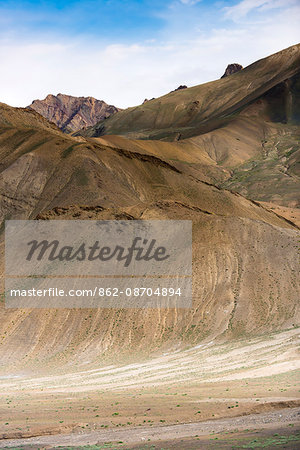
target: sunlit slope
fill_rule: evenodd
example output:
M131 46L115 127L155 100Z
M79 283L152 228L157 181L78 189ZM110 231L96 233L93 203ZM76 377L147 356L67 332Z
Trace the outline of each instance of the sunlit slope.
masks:
M298 44L254 63L242 70L228 77L187 89L176 91L133 108L129 108L113 116L82 132L85 136L98 136L108 134L126 135L133 138L160 139L177 140L199 135L225 125L242 109L281 83L293 78L300 70L300 45ZM289 120L299 120L299 105L294 109L287 99L283 107L285 111L280 112L279 116L283 114L288 116ZM297 99L298 91L298 85L295 80L286 90L287 96L290 88L293 96ZM272 108L282 107L274 102Z

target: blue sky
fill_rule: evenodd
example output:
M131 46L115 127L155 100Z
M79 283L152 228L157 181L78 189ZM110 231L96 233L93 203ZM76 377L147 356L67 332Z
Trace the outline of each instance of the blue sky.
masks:
M233 1L217 1L219 2L188 0L161 1L157 0L126 0L52 1L18 1L12 0L4 1L0 0L0 8L3 26L2 33L12 31L18 35L21 31L29 38L41 34L45 36L82 36L87 35L95 39L108 40L113 43L121 40L128 42L143 39L149 39L160 36L168 27L171 21L182 23L180 25L185 27L190 25L194 26L200 22L202 26L208 29L213 24L220 19L216 11L216 4L218 8L234 5Z
M299 42L300 0L236 0L232 1L182 0L148 0L32 1L0 0L0 100L14 106L25 106L36 98L43 98L49 93L55 94L59 92L75 95L90 95L121 107L131 106L140 103L147 97L159 96L175 88L180 84L195 85L220 77L228 63L237 62L246 65L260 58Z
M111 0L91 0L89 1L54 1L50 2L36 1L16 1L0 2L3 16L7 18L7 29L13 29L17 33L22 29L29 38L39 34L46 36L81 36L88 35L92 38L114 41L123 40L129 41L133 39L144 39L157 33L163 26L164 20L158 15L166 9L161 6L164 2L143 0L139 1L133 0L129 1Z

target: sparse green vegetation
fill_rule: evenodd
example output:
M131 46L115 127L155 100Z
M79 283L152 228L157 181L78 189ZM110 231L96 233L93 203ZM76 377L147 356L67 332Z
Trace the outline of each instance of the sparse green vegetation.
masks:
M71 145L62 151L61 156L63 159L68 157L78 145L82 144L80 143L75 143Z

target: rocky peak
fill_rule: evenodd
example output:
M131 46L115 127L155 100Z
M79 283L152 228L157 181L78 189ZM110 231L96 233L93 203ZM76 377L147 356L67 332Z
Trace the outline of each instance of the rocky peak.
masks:
M233 64L229 64L226 69L224 74L223 74L221 78L224 78L237 72L243 69L243 66L237 63L231 63Z
M35 110L50 121L54 123L65 132L71 132L80 130L80 129L95 125L98 122L121 110L113 105L109 105L102 100L98 100L92 97L77 97L58 93L57 96L50 94L43 100L34 100L28 108Z

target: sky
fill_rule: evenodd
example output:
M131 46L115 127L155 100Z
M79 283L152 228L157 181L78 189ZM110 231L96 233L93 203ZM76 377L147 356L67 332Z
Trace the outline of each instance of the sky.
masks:
M0 101L13 106L27 106L36 98L42 99L48 95L61 93L77 96L91 96L122 108L139 104L146 98L159 97L183 84L191 86L220 78L228 63L238 63L246 66L259 59L300 42L300 0L237 0L233 1L181 0L94 0L42 1L0 0Z

